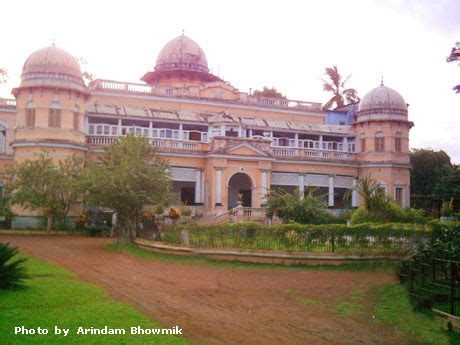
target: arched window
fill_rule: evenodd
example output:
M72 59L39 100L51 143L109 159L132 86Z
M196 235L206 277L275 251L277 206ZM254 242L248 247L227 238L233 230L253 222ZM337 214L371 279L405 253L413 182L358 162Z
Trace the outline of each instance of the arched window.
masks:
M360 142L361 148L361 152L365 152L366 150L366 140L365 133L362 133L360 136Z
M28 102L26 106L25 113L25 126L28 127L35 127L35 104L32 102Z
M53 127L57 128L61 127L61 105L57 102L52 102L49 106L49 127Z
M375 134L374 145L374 151L378 152L382 152L385 151L385 142L384 133L380 131Z
M402 134L401 132L397 132L395 135L395 151L398 152L402 152Z
M75 130L79 130L79 126L80 112L80 108L77 106L75 106L73 114L73 129Z

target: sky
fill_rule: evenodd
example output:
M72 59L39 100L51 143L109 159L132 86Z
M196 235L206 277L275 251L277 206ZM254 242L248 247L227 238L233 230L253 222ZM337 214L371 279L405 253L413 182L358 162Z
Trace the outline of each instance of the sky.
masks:
M445 62L454 43L460 41L460 0L382 0L238 1L137 1L53 1L49 0L33 1L10 0L2 4L2 13L0 21L0 67L8 69L8 84L0 87L0 97L11 97L10 90L19 84L22 65L32 52L53 42L73 55L83 57L88 63L87 68L95 77L121 81L138 82L145 72L153 70L158 52L171 39L182 34L182 30L203 48L211 71L244 92L268 86L274 87L291 99L325 103L330 98L322 89L321 79L325 68L336 64L343 75L353 74L348 85L355 88L361 97L379 84L383 75L384 84L400 92L409 105L409 119L416 124L410 134L410 147L444 149L456 164L460 164L460 96L451 89L460 82L460 64Z

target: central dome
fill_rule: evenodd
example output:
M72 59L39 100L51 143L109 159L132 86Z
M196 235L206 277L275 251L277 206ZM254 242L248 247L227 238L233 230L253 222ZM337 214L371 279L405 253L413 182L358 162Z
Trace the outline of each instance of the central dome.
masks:
M208 63L204 53L200 46L194 41L184 35L182 35L173 39L166 44L160 52L156 62L155 71L192 71L209 73Z

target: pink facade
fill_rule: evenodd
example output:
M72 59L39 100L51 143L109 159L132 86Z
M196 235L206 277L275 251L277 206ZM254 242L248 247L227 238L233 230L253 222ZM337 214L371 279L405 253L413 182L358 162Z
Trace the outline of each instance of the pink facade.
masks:
M137 84L106 80L95 80L88 87L84 85L78 65L70 54L53 46L44 48L32 54L24 65L21 84L13 90L14 100L0 100L0 163L3 168L10 162L31 158L37 152L44 149L57 160L75 153L94 157L119 136L130 134L148 137L152 144L157 146L170 165L178 200L193 206L195 212L215 214L236 206L240 198L247 210L260 208L269 189L282 188L289 190L314 188L324 199L329 208L337 209L359 206L359 199L355 194L350 202L342 199L345 190L352 187L357 177L371 173L394 199L404 207L409 207L409 130L414 124L408 120L407 106L400 94L382 84L365 95L359 105L356 122L346 125L326 124L327 112L323 111L320 103L258 96L242 92L209 72L206 58L201 48L192 40L183 35L170 41L159 54L155 68L142 77L143 83ZM25 218L33 215L23 210L16 210L20 217Z

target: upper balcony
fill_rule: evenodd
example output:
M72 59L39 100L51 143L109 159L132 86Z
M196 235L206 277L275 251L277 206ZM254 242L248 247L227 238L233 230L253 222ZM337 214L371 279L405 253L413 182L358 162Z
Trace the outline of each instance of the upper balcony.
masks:
M117 120L117 124L113 123L87 123L87 143L93 146L110 145L119 137L128 134L147 137L151 143L166 152L171 151L205 153L211 151L213 138L222 138L235 139L239 141L246 141L261 140L268 143L265 150L278 159L306 159L353 160L355 156L355 143L345 138L318 135L316 140L298 134L289 133L293 138L281 137L279 132L273 131L261 133L257 130L239 131L213 131L210 127L180 124L156 123L154 128L152 122L143 126L139 123L124 124L123 120Z
M317 112L322 111L321 103L287 99L283 98L276 98L256 96L240 92L238 99L227 99L220 97L218 92L214 98L200 97L199 88L194 91L193 88L181 88L158 85L153 86L151 85L123 82L99 79L94 81L90 85L90 92L102 91L126 94L138 94L166 97L177 97L194 99L201 98L205 101L211 101L242 104L275 108L288 109L304 111L313 111Z

